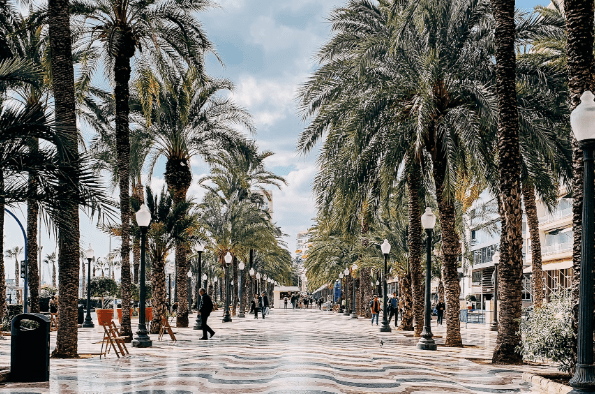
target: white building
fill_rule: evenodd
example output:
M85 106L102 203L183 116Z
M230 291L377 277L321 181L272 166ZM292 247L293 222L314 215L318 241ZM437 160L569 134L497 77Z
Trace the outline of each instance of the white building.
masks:
M308 256L308 251L311 246L310 239L310 235L308 231L302 231L297 234L296 241L296 252L295 250L296 259L298 262L298 275L300 283L300 287L301 291L306 291L307 287L306 269L305 268L304 263Z

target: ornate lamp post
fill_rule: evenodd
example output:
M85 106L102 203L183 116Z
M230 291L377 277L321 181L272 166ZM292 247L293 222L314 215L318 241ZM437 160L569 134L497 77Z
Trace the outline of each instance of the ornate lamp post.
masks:
M422 225L426 231L427 235L427 250L426 269L425 292L425 308L424 325L420 340L417 345L417 348L423 350L437 350L437 345L433 339L433 335L431 331L431 262L432 240L432 235L436 220L436 216L432 213L431 208L426 208L426 212L423 214L421 219Z
M172 294L171 287L171 276L174 272L174 269L169 263L165 265L165 272L168 276L168 297L169 311L171 314L171 309L172 305L171 300L171 292Z
M88 248L85 252L85 256L88 262L88 273L87 277L88 281L87 286L87 311L85 320L82 327L89 328L93 328L94 324L91 317L90 306L90 297L91 293L90 288L91 264L91 262L94 257L94 251L90 243Z
M204 251L204 246L201 244L197 244L196 250L198 253L198 271L196 280L199 288L201 283L202 271L202 260L201 258ZM202 320L201 316L198 312L200 309L200 304L201 300L197 290L196 294L197 300L197 315L193 329L196 330L202 330Z
M497 250L493 255L492 259L494 263L495 269L493 274L493 278L492 282L494 283L494 317L490 327L490 331L498 331L498 311L497 307L498 297L498 267L500 254Z
M346 300L345 304L345 308L344 313L346 316L350 316L349 304L348 299L348 292L347 285L349 273L349 268L345 268L345 269L343 272L345 279L346 288L345 295ZM352 285L353 287L353 282Z
M343 282L344 274L342 271L339 275L339 278L341 286L342 294L345 294L345 288ZM343 304L342 300L341 299L339 306L339 313L344 313ZM345 296L345 303L347 303L346 298ZM346 284L346 281L345 282Z
M388 270L388 258L391 248L391 246L385 238L383 245L382 243L381 248L383 255L384 253L385 266L384 270L383 287L384 292L383 293L383 302L384 306L383 315L382 325L380 329L381 332L390 332L392 331L389 325L387 318L387 283L386 279Z
M238 286L239 284L239 295L240 305L239 309L238 318L245 318L244 307L242 289L242 283L243 271L245 267L245 263L241 262L237 265L240 271L239 278Z
M260 281L261 275L260 273L256 273L255 278L256 276L256 293L259 294L260 286Z
M218 279L217 276L215 276L212 281L213 281L215 287L214 296L215 302L217 299L217 287L216 289Z
M355 263L351 266L352 272L352 278L353 282L352 283L353 292L352 307L352 311L351 318L356 319L358 318L356 311L356 294L355 287L356 271L358 267L359 266Z
M208 277L206 273L205 272L202 276L203 284L203 289L204 287L206 291L207 290L208 282L207 284Z
M573 110L570 117L572 130L583 151L584 169L583 209L582 217L581 255L579 297L578 348L577 363L575 373L569 384L577 390L593 390L595 386L595 371L593 351L593 311L594 307L593 292L593 255L594 249L593 240L595 231L594 224L595 208L594 203L593 152L595 145L595 106L594 95L589 91L585 91L581 97L581 104Z
M146 235L151 219L151 215L146 205L144 203L136 214L136 219L141 231L141 259L140 276L139 280L140 284L139 319L137 338L132 343L133 347L145 348L152 346L152 342L149 337L145 322L145 299L146 295L145 280L145 253Z
M224 258L226 265L225 276L226 274L226 296L224 312L223 322L231 322L232 320L230 315L229 306L230 301L229 297L230 293L229 288L229 274L230 264L232 263L233 259L232 255L228 252L227 253Z

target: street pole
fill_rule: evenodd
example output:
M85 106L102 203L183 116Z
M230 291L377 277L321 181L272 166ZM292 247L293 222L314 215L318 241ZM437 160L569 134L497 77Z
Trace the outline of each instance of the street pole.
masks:
M239 275L238 283L239 287L239 296L240 304L239 309L238 318L245 318L244 307L242 290L242 285L243 271L245 267L244 263L240 262L238 266L240 272Z
M387 289L387 282L386 280L388 268L388 258L390 251L390 244L389 246L389 251L384 254L385 259L385 263L383 283L383 288L384 292L383 297L383 302L384 306L383 315L382 325L380 329L381 332L390 332L392 331L388 323L387 316L387 293L386 295ZM388 245L388 240L383 241Z
M192 328L195 330L202 330L202 320L201 315L198 311L200 310L202 299L197 291L197 313L197 314L194 327ZM198 273L197 282L200 288L200 283L202 279L202 260L201 258L203 250L202 249L202 245L201 245L198 250ZM205 291L206 293L206 289L205 287Z
M424 325L420 340L417 345L417 348L423 350L436 350L437 346L433 338L433 335L431 329L431 263L432 237L433 229L426 229L427 237L427 250L426 269L425 292L425 308Z
M492 331L498 331L498 311L497 307L498 299L498 272L499 256L500 256L499 252L495 252L492 258L495 267L494 274L494 318L491 324L490 329Z
M172 307L171 300L171 273L169 273L168 276L168 299L169 309L168 307L170 314L171 312L171 305Z
M136 219L141 231L141 239L140 284L139 317L139 321L137 335L136 339L132 343L133 347L143 348L152 347L152 342L149 336L146 328L145 315L146 310L145 306L146 290L146 281L145 276L146 264L145 260L146 236L151 217L147 207L143 204L140 209L136 214Z
M225 285L226 287L224 315L222 322L231 322L232 320L230 314L229 305L230 301L229 280L229 273L230 265L233 259L232 255L228 252L225 257L225 261L226 265L225 270Z
M357 264L354 263L352 267L352 284L353 292L352 307L352 311L351 318L353 319L357 319L358 317L356 311L356 293L355 284L356 276Z
M27 303L28 293L27 289L28 285L27 264L28 266L27 252L28 254L27 245L27 237L26 232L20 221L8 208L3 209L12 216L15 220L19 226L22 232L24 239L24 257L25 255L24 266L25 273L24 282L24 293L23 310L24 314L28 312L28 307ZM18 288L17 291L17 303L18 301ZM16 277L15 282L16 284Z
M87 286L87 311L85 320L83 324L84 329L85 328L93 328L94 324L91 317L91 311L90 302L91 292L90 285L91 265L92 257L87 256L88 265ZM90 249L85 252L93 254L93 251L90 246Z

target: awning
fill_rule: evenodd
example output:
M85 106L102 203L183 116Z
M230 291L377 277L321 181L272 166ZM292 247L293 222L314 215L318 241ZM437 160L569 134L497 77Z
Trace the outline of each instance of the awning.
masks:
M569 260L561 262L547 264L547 263L542 265L542 270L545 271L558 270L572 268L572 260ZM531 273L532 271L532 266L529 266L523 270L523 273Z

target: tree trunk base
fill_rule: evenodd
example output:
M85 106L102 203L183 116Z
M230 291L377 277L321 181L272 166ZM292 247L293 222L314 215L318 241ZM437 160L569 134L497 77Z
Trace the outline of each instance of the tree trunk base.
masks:
M176 327L181 328L185 328L189 327L189 319L188 314L184 314L186 315L181 315L177 316L176 321Z
M492 364L500 364L519 365L523 364L523 360L521 355L517 353L515 347L507 344L498 344L494 350L492 361Z
M78 354L79 353L70 354L72 353L67 353L57 352L55 349L51 354L51 358L68 359L76 359L80 358Z

